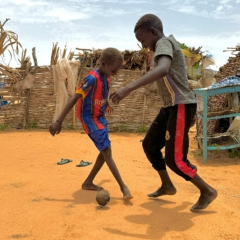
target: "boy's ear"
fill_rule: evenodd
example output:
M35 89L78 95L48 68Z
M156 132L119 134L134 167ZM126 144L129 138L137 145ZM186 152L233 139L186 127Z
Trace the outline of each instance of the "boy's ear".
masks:
M102 66L106 65L106 62L104 60L101 62Z
M155 36L157 35L157 30L153 27L150 28L151 33Z

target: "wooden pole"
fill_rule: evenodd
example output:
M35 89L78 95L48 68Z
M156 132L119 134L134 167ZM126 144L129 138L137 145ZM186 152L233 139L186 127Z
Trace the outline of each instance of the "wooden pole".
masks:
M28 125L29 111L29 103L31 90L29 89L27 89L26 96L26 103L25 110L24 121L23 128L26 129Z
M36 47L32 48L32 55L34 62L34 66L31 70L31 72L34 72L38 67L37 59L36 54L36 48L34 48Z
M202 65L201 68L202 82L204 88L205 86L204 76L204 72L203 59L203 54L201 54Z
M81 65L81 61L80 64L79 71L76 84L76 88L78 88L80 81L81 80L84 66L87 59L88 54L87 53L86 51L85 54L82 64ZM74 105L73 108L73 126L75 130L76 128L76 105ZM76 48L77 50L90 51L91 51L90 49L86 49Z

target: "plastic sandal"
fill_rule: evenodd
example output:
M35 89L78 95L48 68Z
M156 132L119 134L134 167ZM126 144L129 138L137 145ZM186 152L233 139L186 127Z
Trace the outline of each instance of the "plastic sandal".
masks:
M69 159L60 158L62 159L58 162L57 163L58 165L62 165L73 161Z
M76 167L84 167L89 165L93 163L91 162L87 162L86 160L86 162L82 160L81 160L79 164L76 165Z

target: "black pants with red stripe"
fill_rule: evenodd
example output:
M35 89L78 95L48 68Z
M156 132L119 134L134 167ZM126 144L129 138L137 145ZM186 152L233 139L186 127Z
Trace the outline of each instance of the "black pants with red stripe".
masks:
M143 141L143 148L145 153L147 157L151 163L153 168L158 171L162 170L166 170L166 165L173 171L177 174L182 177L186 180L191 180L196 174L197 170L196 166L192 165L187 158L188 151L189 147L189 140L188 133L191 126L193 122L196 111L196 104L180 104L174 106L165 108L161 108L159 113L151 125ZM165 146L165 157L163 157L161 151Z

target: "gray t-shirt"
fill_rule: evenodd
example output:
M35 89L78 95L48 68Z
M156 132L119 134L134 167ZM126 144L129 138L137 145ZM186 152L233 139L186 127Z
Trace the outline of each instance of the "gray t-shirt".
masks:
M176 40L171 34L169 37L164 37L159 40L156 44L156 49L154 55L154 63L156 67L158 58L162 55L166 55L171 57L172 61L170 69L168 75L156 81L158 88L159 92L162 96L163 102L163 107L167 107L172 106L179 104L185 104L196 103L195 94L189 89L185 59L178 42Z

